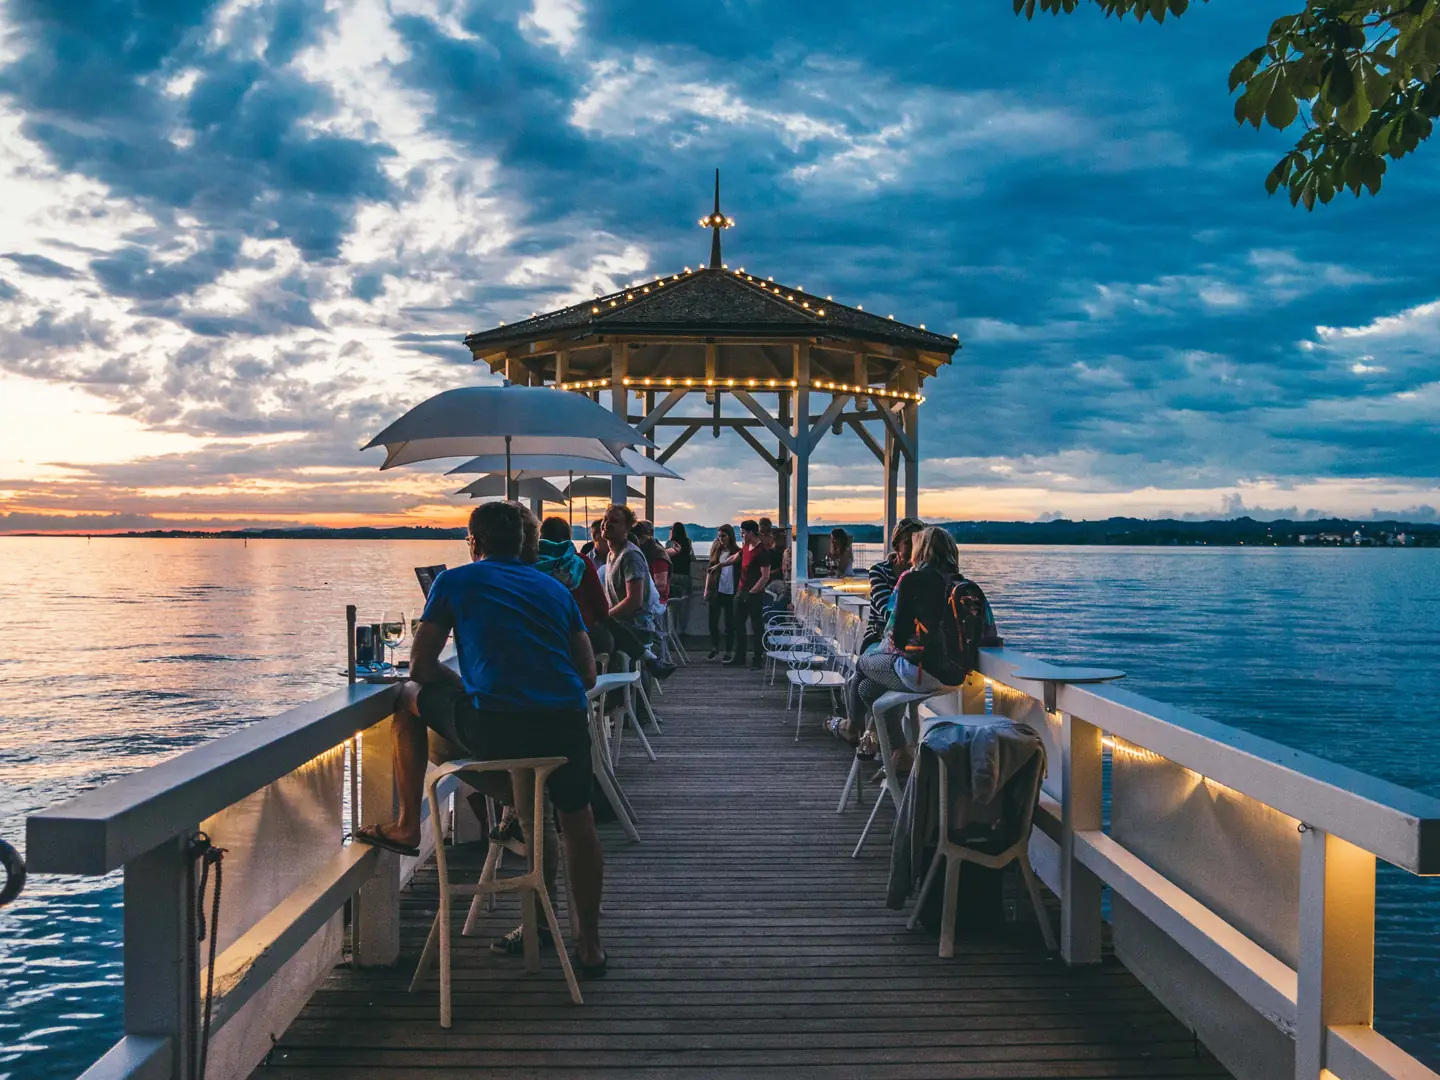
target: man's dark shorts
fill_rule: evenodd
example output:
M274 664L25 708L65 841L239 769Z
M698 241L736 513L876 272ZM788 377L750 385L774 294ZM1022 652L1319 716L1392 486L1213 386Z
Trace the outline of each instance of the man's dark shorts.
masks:
M483 760L535 757L565 757L569 761L550 775L546 786L554 806L562 813L577 813L590 804L592 779L591 746L587 717L585 711L505 711L479 712L463 688L438 682L422 686L418 700L420 717L428 727L475 758Z

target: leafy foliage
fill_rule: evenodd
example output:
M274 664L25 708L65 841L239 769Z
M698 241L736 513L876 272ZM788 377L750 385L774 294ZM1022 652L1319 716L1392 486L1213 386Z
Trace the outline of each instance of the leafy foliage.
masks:
M1285 186L1293 204L1329 203L1340 190L1379 192L1389 159L1398 159L1415 150L1430 135L1440 110L1440 0L1309 0L1301 12L1275 20L1264 43L1243 57L1229 74L1230 91L1240 91L1234 106L1237 123L1286 129L1299 122L1304 128L1293 149L1280 159L1265 181L1270 194ZM1191 0L1013 0L1015 12L1032 19L1037 10L1054 14L1071 13L1083 2L1094 3L1108 15L1161 21L1184 14Z

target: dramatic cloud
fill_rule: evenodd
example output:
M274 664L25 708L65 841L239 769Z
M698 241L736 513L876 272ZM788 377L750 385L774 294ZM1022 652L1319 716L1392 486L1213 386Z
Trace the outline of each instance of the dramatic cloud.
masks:
M1025 23L1005 3L836 5L570 0L214 0L94 6L7 0L0 24L0 530L141 528L135 522L453 521L459 506L439 468L381 474L358 446L404 407L440 389L490 379L469 362L462 335L696 262L709 247L694 218L708 208L710 169L724 168L728 253L763 273L961 336L966 348L926 392L922 510L957 517L1346 512L1432 515L1440 482L1440 307L1427 225L1439 170L1429 149L1391 169L1383 195L1308 215L1264 194L1260 179L1287 139L1233 126L1224 76L1292 0L1201 7L1163 27L1080 16ZM705 519L774 508L774 476L731 436L693 439L673 460L689 482L659 486L662 514ZM880 472L854 439L821 443L812 487L817 512L829 519L879 516Z

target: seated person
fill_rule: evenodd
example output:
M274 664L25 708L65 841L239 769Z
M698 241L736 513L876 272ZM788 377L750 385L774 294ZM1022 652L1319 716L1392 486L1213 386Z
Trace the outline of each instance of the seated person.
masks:
M923 522L909 517L899 520L891 535L888 554L886 559L871 566L868 571L870 604L866 628L860 649L862 653L881 642L889 616L894 589L899 576L910 566L914 538L925 528Z
M854 557L852 539L843 528L836 527L831 530L826 562L831 575L842 578L849 577L853 570Z
M661 603L669 603L672 568L669 554L667 548L659 542L655 535L653 523L647 520L639 520L632 532L631 541L641 552L644 557L657 593Z
M843 724L827 721L827 729L847 740L857 738L872 705L886 692L937 692L960 685L968 673L960 661L956 617L950 613L951 592L965 580L958 571L958 549L952 536L941 527L924 528L915 543L910 568L899 577L887 633L880 647L858 657L855 673L847 683L847 708L851 719ZM885 717L893 758L889 764L900 776L907 775L912 761L911 750L905 745L900 710L893 710Z
M560 819L572 907L578 923L577 968L590 978L604 974L607 959L598 936L604 861L591 808L591 758L586 693L596 680L593 652L576 603L564 585L521 560L529 512L512 503L490 502L477 507L468 521L472 563L446 571L436 578L411 646L411 680L402 685L393 720L395 776L400 801L397 820L357 829L356 840L405 854L418 853L428 727L465 756L483 760L551 756L565 757L568 763L548 776L547 790ZM451 632L455 633L459 673L440 662L439 657Z
M604 625L608 617L608 601L596 566L590 557L577 553L571 535L571 526L562 518L552 515L540 524L536 568L553 577L568 589L576 601L590 638L593 652L597 655L611 653L613 646L612 636Z
M635 660L643 662L650 674L657 678L667 678L675 670L674 665L660 663L653 647L660 641L654 612L656 592L646 559L640 550L630 539L637 523L634 511L624 504L612 504L603 517L602 535L608 547L607 565L604 580L609 606L608 614L616 647Z

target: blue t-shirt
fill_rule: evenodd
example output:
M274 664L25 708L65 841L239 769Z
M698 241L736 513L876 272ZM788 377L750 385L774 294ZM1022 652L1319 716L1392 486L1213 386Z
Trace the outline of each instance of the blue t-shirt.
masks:
M434 581L421 620L454 632L461 678L477 709L484 711L509 710L585 710L586 694L570 653L570 635L586 632L578 607L570 592L554 578L514 559L489 558L444 571Z

